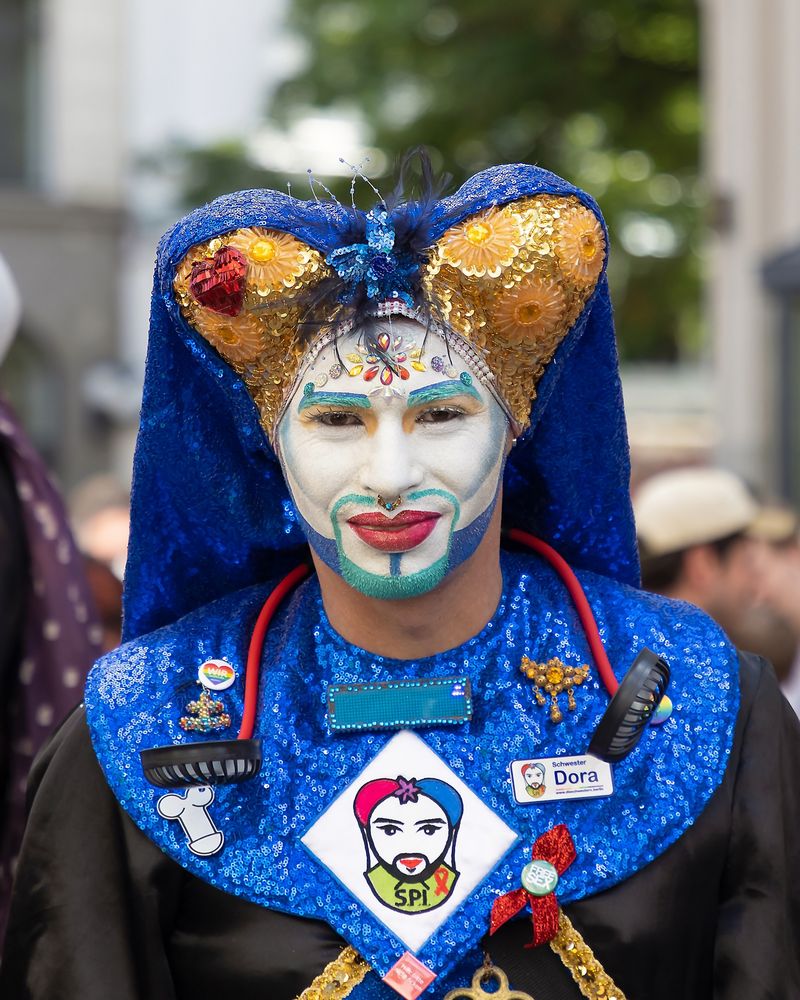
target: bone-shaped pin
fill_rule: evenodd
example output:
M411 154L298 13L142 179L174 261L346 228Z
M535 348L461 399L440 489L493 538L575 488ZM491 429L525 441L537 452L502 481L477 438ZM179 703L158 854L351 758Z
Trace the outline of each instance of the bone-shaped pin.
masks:
M200 856L208 856L216 853L223 847L224 835L215 826L206 808L215 798L214 788L207 786L192 786L182 795L172 793L162 796L157 802L157 810L160 816L167 819L178 819L187 838L189 850Z

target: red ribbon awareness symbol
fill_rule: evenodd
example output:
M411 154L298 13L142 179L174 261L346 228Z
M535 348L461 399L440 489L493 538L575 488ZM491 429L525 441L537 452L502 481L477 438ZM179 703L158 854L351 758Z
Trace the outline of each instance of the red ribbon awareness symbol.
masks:
M449 890L448 883L449 872L447 868L443 867L439 867L434 873L435 883L436 881L434 896L447 895Z

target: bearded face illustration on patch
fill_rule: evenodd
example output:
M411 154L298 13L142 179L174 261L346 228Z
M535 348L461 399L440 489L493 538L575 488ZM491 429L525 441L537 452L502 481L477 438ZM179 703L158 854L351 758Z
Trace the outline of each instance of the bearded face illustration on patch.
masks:
M522 764L521 770L525 783L525 791L532 798L539 798L545 794L547 787L545 783L546 772L544 766L538 762L531 762Z
M364 842L367 860L364 876L377 899L391 909L408 914L427 912L441 905L449 898L459 876L455 859L456 839L463 811L462 796L449 784L436 778L409 779L399 776L395 779L381 778L367 782L356 792L354 810Z

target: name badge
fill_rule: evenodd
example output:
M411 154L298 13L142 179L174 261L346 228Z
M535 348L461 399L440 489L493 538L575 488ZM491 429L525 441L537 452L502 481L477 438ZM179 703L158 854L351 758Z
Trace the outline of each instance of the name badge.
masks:
M328 685L328 722L333 732L413 728L465 723L472 718L472 697L470 680L465 676L413 678L388 681Z
M512 761L509 766L514 798L518 804L528 805L557 800L605 797L613 794L613 778L610 764L591 755L543 758L534 757Z

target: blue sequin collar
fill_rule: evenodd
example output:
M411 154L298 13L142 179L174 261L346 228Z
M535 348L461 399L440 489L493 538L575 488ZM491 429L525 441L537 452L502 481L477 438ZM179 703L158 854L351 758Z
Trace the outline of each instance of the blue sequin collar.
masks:
M419 730L420 737L521 839L418 953L419 959L444 975L486 933L492 900L516 886L535 838L558 822L568 825L578 856L559 883L558 897L564 903L600 892L626 879L664 852L694 822L724 777L739 700L737 655L721 631L697 609L649 595L588 572L579 574L616 673L620 678L645 644L671 662L673 714L661 727L649 729L634 752L614 769L615 794L609 798L517 806L509 792L508 763L535 754L541 757L582 753L609 700L594 671L577 696L577 709L557 726L535 702L529 682L518 671L523 654L540 661L556 656L566 663L591 663L579 621L560 583L549 568L531 556L503 555L504 595L496 613L480 634L452 651L413 661L398 661L373 655L347 643L327 624L316 580L303 584L272 624L263 659L257 730L265 749L261 776L245 784L219 787L212 814L226 841L220 855L204 858L191 854L177 824L159 816L154 806L162 793L145 782L138 759L140 749L195 739L177 726L202 660L215 657L232 663L241 676L226 698L234 723L240 718L244 662L252 625L270 587L259 586L230 596L108 654L91 673L86 692L87 715L97 756L115 796L145 834L188 871L224 890L269 908L328 921L384 975L406 948L303 849L299 838L393 735L385 733L333 735L326 718L326 684L467 673L473 684L474 716L466 725Z

